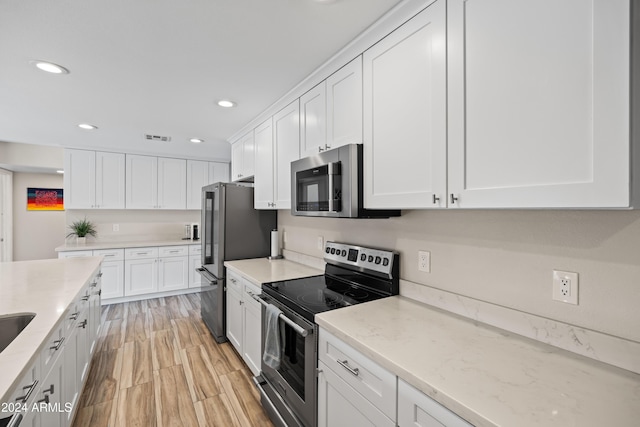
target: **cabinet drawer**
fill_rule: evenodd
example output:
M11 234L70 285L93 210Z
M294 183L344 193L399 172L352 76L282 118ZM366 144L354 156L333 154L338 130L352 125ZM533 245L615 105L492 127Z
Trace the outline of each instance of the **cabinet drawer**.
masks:
M104 261L119 261L124 260L124 255L125 249L103 249L101 250L94 250L93 253L94 256L103 256L105 257Z
M181 246L171 246L159 247L159 257L187 256L189 253L189 247L185 245Z
M473 426L443 406L403 380L399 378L398 383L398 425L405 426L413 425L426 426L467 427Z
M396 409L397 377L387 370L347 344L332 335L325 330L319 329L319 347L318 352L319 360L323 362L348 384L392 420L396 418Z
M260 295L261 293L261 288L257 285L247 280L243 281L244 286L244 290L246 294L248 294L249 298L252 294L255 295Z
M82 250L78 251L68 251L60 252L58 253L58 257L59 259L64 258L87 257L93 256L93 251L89 250Z
M227 270L227 288L235 290L238 294L242 295L245 281L240 275L236 273L231 270Z
M25 372L22 377L18 382L16 387L10 395L6 403L31 403L33 400L40 385L38 381L41 381L40 370L40 361L37 359ZM5 416L7 414L1 414L1 416Z
M54 363L63 351L64 346L65 334L66 329L63 321L60 325L58 325L45 341L45 343L40 356L41 374L42 378L46 377Z
M189 255L200 255L202 251L202 246L200 245L190 245L189 248Z
M141 247L139 248L131 248L125 249L125 259L139 259L158 258L158 247Z

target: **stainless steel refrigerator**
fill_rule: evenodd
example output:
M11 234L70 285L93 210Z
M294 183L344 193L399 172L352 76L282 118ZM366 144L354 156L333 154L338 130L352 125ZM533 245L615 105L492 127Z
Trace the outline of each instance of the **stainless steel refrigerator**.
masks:
M201 293L201 310L202 318L217 342L226 342L226 294L224 261L250 258L267 257L270 253L270 232L277 227L277 211L254 209L254 188L231 183L216 183L202 188L202 198L201 241L202 247L202 267L199 272L211 287Z

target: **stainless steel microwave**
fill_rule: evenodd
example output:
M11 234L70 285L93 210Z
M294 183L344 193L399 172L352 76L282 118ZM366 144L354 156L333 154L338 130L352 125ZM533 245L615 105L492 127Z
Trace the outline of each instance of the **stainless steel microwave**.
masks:
M291 162L292 192L292 204L291 211L293 215L304 216L347 218L384 218L400 215L400 210L380 210L364 209L363 198L363 144L350 144Z

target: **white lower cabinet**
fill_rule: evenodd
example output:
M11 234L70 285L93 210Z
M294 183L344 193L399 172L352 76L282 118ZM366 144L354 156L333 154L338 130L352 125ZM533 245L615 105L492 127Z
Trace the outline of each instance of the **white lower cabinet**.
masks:
M61 427L67 425L67 415L63 410L65 402L65 396L63 396L63 379L65 374L64 369L64 357L58 354L41 384L40 392L37 397L37 402L48 404L40 413L42 427Z
M101 267L102 275L101 282L102 280L102 298L107 299L123 297L124 295L124 249L107 249L103 250L93 250L93 256L103 256L105 257Z
M260 285L245 278L233 271L227 269L227 337L255 376L260 373L262 353L261 345L262 323L262 308L260 303L252 297L260 294Z
M157 248L156 247L128 249L125 252L125 296L141 295L158 291L158 253Z
M188 288L189 284L189 267L188 246L175 246L171 247L163 247L159 248L158 270L158 292L168 291L177 290Z
M473 427L467 422L400 378L398 381L398 425L404 427L414 426L415 427Z

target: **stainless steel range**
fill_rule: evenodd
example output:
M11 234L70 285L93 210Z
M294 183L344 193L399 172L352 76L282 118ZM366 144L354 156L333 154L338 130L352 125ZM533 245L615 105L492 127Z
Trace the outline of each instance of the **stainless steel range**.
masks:
M276 426L294 426L317 427L317 326L314 322L314 314L399 294L399 256L397 252L327 241L325 249L326 266L324 275L286 281L262 284L262 296L256 297L263 305L263 321L262 348L265 348L267 305L272 304L282 311L280 318L281 359L279 368L274 369L262 362L262 374L254 379L261 393L261 402Z

